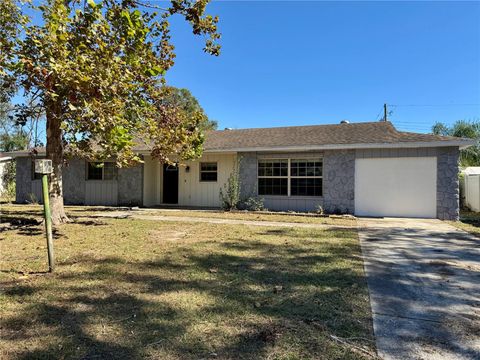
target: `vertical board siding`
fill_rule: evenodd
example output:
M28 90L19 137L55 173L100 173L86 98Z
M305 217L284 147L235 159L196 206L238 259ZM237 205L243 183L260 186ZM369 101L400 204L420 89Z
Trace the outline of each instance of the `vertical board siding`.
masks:
M318 206L323 206L323 198L321 197L298 198L294 197L278 196L269 196L259 197L263 198L265 208L269 210L278 211L295 211L299 212L314 211L318 210Z
M85 201L86 205L105 205L114 206L118 204L118 185L116 180L90 180L86 182L86 197Z
M187 161L183 164L179 166L178 203L179 206L205 207L221 207L219 195L220 190L226 183L236 164L236 155L232 154L222 154L216 155L211 154L205 155L200 159L193 161ZM144 160L144 179L143 202L144 206L154 206L162 204L163 184L163 164L147 155ZM217 182L200 182L200 162L217 162ZM190 171L186 171L188 165Z
M480 212L480 175L465 175L465 203L468 208L473 211Z
M220 207L221 205L219 194L221 189L226 184L229 177L236 165L236 155L232 154L221 154L217 155L209 154L196 161L187 161L184 166L180 166L179 173L179 206L186 206L211 207ZM200 162L217 162L217 182L200 182ZM188 165L189 171L185 170Z
M31 194L30 196L34 198L28 199L30 201L36 200L40 203L43 204L42 184L42 181L40 180L32 180L31 183Z
M161 204L161 185L162 179L160 170L162 166L158 160L154 159L150 156L145 156L144 159L143 198L143 206L153 206Z

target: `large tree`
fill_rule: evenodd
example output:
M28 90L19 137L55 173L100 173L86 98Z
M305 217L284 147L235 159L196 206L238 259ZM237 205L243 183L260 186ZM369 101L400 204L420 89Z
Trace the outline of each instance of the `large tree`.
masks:
M203 130L215 130L219 124L214 120L209 119L204 110L201 106L199 102L192 94L188 89L166 86L166 93L164 101L166 105L170 105L181 109L191 116L196 116L196 114L200 113L204 114L203 122L198 125Z
M81 156L93 159L103 159L114 156L119 166L127 166L142 160L132 150L136 140L140 138L152 147L152 155L163 161L170 161L169 156L175 153L181 160L197 157L201 154L203 138L200 124L204 123L204 113L196 112L194 116L187 115L184 109L173 106L164 101L170 90L165 86L165 72L173 66L175 55L170 33L170 17L180 15L191 25L193 33L205 37L204 51L213 55L219 55L217 24L219 18L204 14L209 0L174 0L158 3L165 6L152 5L133 0L41 0L40 5L18 0L1 0L0 5L0 82L10 95L21 91L31 104L36 104L46 115L47 157L53 161L53 173L50 178L50 200L53 222L57 224L67 220L63 206L62 169L66 156ZM18 119L26 119L33 108L25 107L17 115ZM37 14L32 18L28 17L32 13Z
M479 143L480 139L480 120L457 120L451 127L438 121L432 128L432 133L436 135L451 136L475 139L478 142L473 146L461 150L460 155L460 167L476 166L480 166L480 147Z

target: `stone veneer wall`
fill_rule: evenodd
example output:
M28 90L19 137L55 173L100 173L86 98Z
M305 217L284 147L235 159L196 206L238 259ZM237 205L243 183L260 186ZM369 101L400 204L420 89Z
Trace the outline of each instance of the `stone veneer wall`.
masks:
M458 220L459 216L459 149L456 147L437 148L437 218L444 220Z
M85 203L86 189L85 183L86 181L86 165L84 160L76 158L68 160L63 170L63 182L64 200L65 204L70 205L82 205Z
M68 205L84 205L86 197L86 163L84 159L69 159L64 169L63 175L64 202ZM134 167L118 169L118 205L137 206L143 205L143 165L138 165ZM32 157L20 157L16 159L16 203L25 203L31 200L30 196L34 191L32 184Z
M118 205L131 206L143 206L143 165L140 164L136 166L128 168L122 168L118 169Z
M241 186L241 198L246 198L258 195L257 186L257 152L247 152L245 153L239 153L237 158L239 162L239 175Z
M342 151L334 150L329 150L324 152L323 165L323 209L328 213L345 213L354 214L354 190L355 168L355 150L346 150Z

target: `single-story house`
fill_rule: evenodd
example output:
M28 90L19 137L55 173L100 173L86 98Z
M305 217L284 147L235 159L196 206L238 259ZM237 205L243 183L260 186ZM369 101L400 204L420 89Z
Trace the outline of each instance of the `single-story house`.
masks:
M5 174L7 170L8 164L12 161L13 161L12 157L8 156L4 153L0 153L0 195L1 197L6 189L7 184L5 182Z
M313 211L320 206L327 212L349 213L364 216L391 216L457 219L459 214L459 196L458 165L459 149L472 145L473 141L466 139L397 131L390 122L342 123L340 124L212 131L207 133L203 156L195 161L187 161L180 166L163 164L150 156L150 149L146 146L139 146L134 150L143 156L144 163L134 167L117 169L113 162L106 162L102 168L83 159L70 159L64 170L64 195L66 204L143 206L150 207L171 204L188 207L220 207L219 192L238 163L242 197L257 196L263 199L265 207L271 210ZM20 203L27 202L33 197L41 199L40 184L34 172L29 152L15 152L17 167L16 201Z

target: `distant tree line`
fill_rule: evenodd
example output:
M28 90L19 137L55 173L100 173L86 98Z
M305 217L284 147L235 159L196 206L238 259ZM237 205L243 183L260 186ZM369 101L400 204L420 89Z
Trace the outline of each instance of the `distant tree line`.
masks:
M476 144L460 151L460 167L476 166L480 166L480 122L479 118L474 120L458 120L453 125L449 126L441 122L437 122L432 128L432 133L436 135L451 136L474 139L476 140Z

